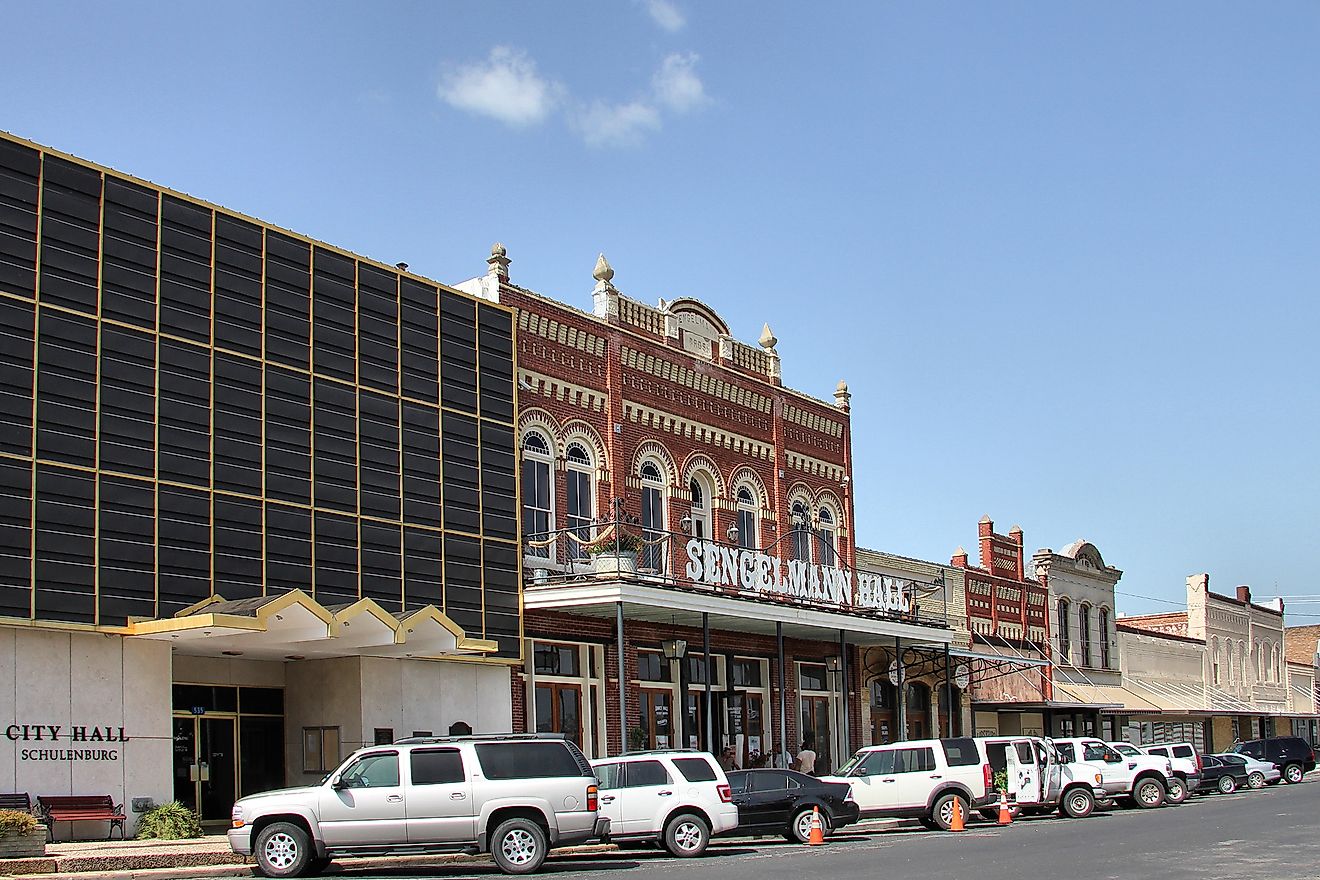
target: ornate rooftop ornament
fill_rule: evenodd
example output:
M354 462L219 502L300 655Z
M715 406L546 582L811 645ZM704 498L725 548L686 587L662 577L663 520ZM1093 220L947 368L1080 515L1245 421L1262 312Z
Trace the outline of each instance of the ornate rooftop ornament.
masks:
M615 273L602 252L598 257L593 274L593 278L600 282L607 284L611 283Z

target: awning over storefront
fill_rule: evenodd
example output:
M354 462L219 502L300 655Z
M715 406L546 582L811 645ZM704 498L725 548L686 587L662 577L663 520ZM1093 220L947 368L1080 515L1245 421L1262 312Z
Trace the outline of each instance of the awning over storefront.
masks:
M1185 715L1190 714L1209 714L1211 710L1208 705L1204 688L1198 684L1152 679L1130 678L1124 683L1152 705L1153 711L1163 714Z
M1292 698L1290 714L1299 717L1313 717L1317 714L1315 695L1311 689L1304 686L1291 685Z
M349 604L324 606L299 589L281 594L230 601L216 595L181 611L173 618L133 621L129 626L129 636L170 642L182 654L245 656L254 659L298 659L358 656L425 658L482 653L498 649L494 641L471 638L441 611L430 604L411 612L392 613L370 598Z
M891 644L896 637L906 646L943 646L952 642L952 631L944 627L805 606L787 601L754 601L703 590L684 590L614 579L584 579L575 582L525 587L524 609L562 610L589 616L613 618L622 603L626 619L699 627L703 614L707 614L711 628L774 636L777 623L788 638L838 641L841 632L849 643L863 646Z
M1063 698L1052 702L1073 701L1079 705L1098 709L1112 714L1131 712L1141 713L1158 710L1156 706L1136 693L1122 686L1085 683L1063 682L1056 680L1053 685L1056 698Z

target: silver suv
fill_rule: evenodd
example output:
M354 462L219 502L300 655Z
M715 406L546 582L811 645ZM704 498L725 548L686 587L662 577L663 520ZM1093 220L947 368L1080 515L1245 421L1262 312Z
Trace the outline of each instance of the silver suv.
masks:
M499 868L509 874L528 874L540 869L550 848L582 842L609 834L609 820L598 815L598 791L591 765L573 744L562 739L529 735L412 738L358 750L318 785L270 792L242 798L234 804L229 841L234 853L254 856L261 871L272 878L320 874L336 856L429 853L451 851L490 852Z

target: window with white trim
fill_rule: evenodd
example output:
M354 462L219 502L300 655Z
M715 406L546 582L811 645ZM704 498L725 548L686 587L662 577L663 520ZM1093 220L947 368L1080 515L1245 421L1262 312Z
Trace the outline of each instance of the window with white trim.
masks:
M525 435L523 442L522 489L523 511L523 527L528 541L534 543L527 548L527 555L549 558L551 554L549 544L544 543L550 539L553 528L553 492L551 478L553 467L553 452L549 441L541 432L531 431Z
M792 559L811 562L811 548L810 515L806 505L800 501L794 501L791 508L791 526L792 530L791 541Z
M757 506L754 494L750 488L744 485L739 487L736 492L737 512L738 543L740 547L756 550L759 546Z
M667 526L665 507L665 481L660 468L653 460L644 461L639 470L642 486L641 518L644 544L639 554L639 564L642 568L662 572L666 569L663 537Z
M568 539L568 552L571 558L583 558L586 554L584 547L578 541L588 541L592 538L590 526L594 516L594 468L592 458L583 444L575 442L569 444L566 451L566 526L578 540Z
M692 536L702 540L709 540L713 532L712 517L712 503L713 497L712 484L705 474L699 473L693 475L689 487L691 502Z
M833 511L828 507L821 507L818 514L818 526L817 533L819 540L819 555L818 562L823 565L832 567L836 565L837 554L836 535L836 521Z

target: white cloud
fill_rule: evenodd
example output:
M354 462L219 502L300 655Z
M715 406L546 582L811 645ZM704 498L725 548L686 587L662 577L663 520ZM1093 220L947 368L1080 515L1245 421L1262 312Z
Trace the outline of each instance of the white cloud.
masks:
M680 54L676 53L666 57L653 77L652 86L656 99L673 112L682 113L696 109L708 102L703 83L694 70L698 57L695 53Z
M673 33L682 29L686 25L685 15L669 0L645 0L645 5L650 16L657 25L666 31Z
M438 91L440 98L458 109L493 118L513 127L527 127L544 121L558 105L563 93L562 85L540 76L534 60L522 51L505 46L498 46L492 49L486 61L473 63L450 72L441 81Z
M661 126L660 114L654 106L646 102L636 101L620 104L610 104L600 101L595 101L580 111L574 125L587 145L593 147L627 146L639 143L645 132L659 130Z

